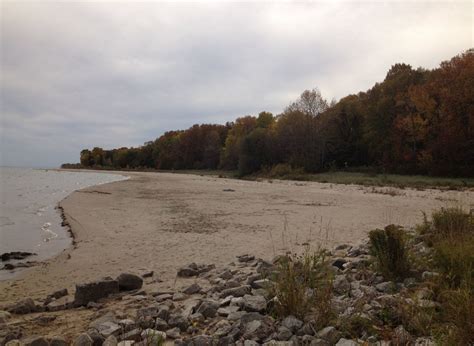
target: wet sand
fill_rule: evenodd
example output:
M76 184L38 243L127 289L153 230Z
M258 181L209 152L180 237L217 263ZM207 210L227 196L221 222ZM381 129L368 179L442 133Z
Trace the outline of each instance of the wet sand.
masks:
M340 243L355 244L367 236L369 230L392 223L410 227L421 221L423 211L428 213L433 209L458 203L474 207L474 192L379 188L290 181L256 182L195 175L163 173L127 173L128 180L87 188L73 193L60 203L74 234L76 245L55 258L22 272L15 279L0 282L0 303L6 303L27 297L42 298L56 289L67 288L73 293L75 283L90 281L106 276L115 276L125 271L140 273L153 270L162 287L173 287L176 283L176 272L179 267L192 262L208 264L225 265L234 260L236 255L248 253L267 259L287 251L302 251L308 244L315 249L319 244L330 247Z

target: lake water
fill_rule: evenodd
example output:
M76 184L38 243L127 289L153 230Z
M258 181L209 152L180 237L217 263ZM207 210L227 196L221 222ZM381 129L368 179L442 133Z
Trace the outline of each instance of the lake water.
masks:
M60 225L62 221L59 212L56 208L57 204L73 191L90 186L127 179L123 176L115 174L88 172L70 172L53 170L18 168L0 167L0 254L13 251L24 251L37 253L37 256L32 256L24 260L31 260L40 261L57 255L71 244L72 239L65 228ZM0 270L0 279L9 278L13 274L5 270ZM0 269L4 264L0 262Z

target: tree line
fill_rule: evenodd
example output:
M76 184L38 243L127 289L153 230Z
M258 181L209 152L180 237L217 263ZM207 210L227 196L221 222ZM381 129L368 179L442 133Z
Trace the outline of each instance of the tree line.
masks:
M439 67L431 70L421 68L415 69L406 64L396 64L391 67L384 80L365 92L347 96L336 102L328 102L317 89L305 91L280 114L274 115L268 112L262 112L255 116L244 116L223 125L209 124L195 125L186 130L168 131L155 140L136 148L122 148L107 150L98 147L82 150L80 154L80 167L126 169L158 169L169 170L192 169L214 169L237 170L242 177L280 164L310 172L318 172L330 169L361 169L369 167L388 173L437 175L442 176L474 176L474 49L470 49L448 61L442 62Z

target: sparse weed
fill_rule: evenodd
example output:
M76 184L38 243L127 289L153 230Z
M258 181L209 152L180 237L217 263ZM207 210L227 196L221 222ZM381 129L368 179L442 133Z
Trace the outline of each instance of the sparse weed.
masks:
M410 268L407 248L406 243L406 236L404 231L399 226L389 225L384 230L378 229L374 230L369 233L370 243L370 252L375 258L377 268L387 279L404 279L409 273Z
M307 251L302 255L290 255L282 257L277 264L277 269L273 279L275 284L271 287L272 295L276 297L275 312L278 316L285 316L292 315L302 318L310 313L314 315L318 327L323 327L328 323L332 316L330 301L331 303L333 274L329 266L327 254L325 250L320 249L313 253Z

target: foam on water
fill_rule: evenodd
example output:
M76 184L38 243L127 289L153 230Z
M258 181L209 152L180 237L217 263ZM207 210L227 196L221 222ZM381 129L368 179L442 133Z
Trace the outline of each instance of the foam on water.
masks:
M63 171L0 167L0 253L15 251L25 251L39 254L28 259L38 261L54 257L70 245L72 240L65 228L60 226L62 221L56 207L58 203L73 191L90 186L127 179L123 176L115 174L88 172L67 172ZM6 271L0 270L0 280L12 276ZM0 262L0 267L4 266Z

